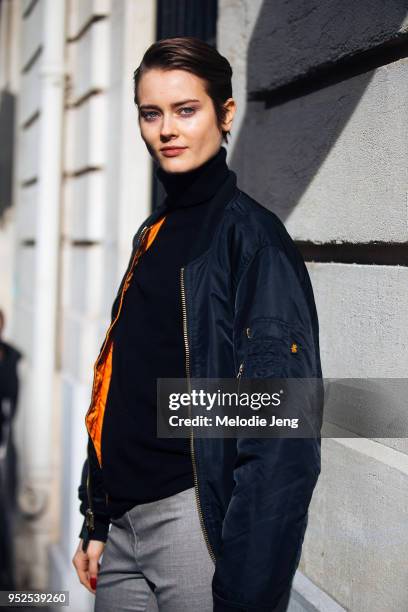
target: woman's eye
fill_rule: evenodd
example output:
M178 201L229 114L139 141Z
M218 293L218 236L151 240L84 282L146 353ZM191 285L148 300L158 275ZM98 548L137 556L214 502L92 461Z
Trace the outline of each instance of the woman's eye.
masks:
M141 114L142 118L148 120L148 121L154 119L154 115L158 115L156 111L142 111Z
M183 107L180 109L180 113L182 111L190 111L186 113L181 113L185 115L190 115L194 113L195 111L195 109L191 107Z

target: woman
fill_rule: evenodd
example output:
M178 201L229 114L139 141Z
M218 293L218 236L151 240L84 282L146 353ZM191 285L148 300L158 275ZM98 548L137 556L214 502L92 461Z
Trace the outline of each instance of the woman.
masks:
M95 611L156 610L170 611L285 610L301 550L310 499L320 471L320 448L318 439L199 438L167 439L156 436L156 382L158 378L321 377L317 317L310 280L302 258L278 217L237 188L235 173L228 169L223 141L227 142L236 108L232 95L230 63L213 48L190 36L162 40L149 47L134 75L134 93L141 135L157 166L156 173L167 193L164 203L146 219L134 237L131 257L112 309L112 320L95 366L91 404L85 419L89 435L88 454L79 491L82 512L86 517L73 563L83 584L96 595Z

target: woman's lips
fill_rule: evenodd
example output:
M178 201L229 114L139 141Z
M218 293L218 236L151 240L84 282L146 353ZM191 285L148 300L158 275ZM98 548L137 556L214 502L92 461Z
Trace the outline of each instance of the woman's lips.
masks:
M182 147L178 148L166 149L162 150L162 154L167 157L171 157L176 156L180 154L186 150L186 147Z

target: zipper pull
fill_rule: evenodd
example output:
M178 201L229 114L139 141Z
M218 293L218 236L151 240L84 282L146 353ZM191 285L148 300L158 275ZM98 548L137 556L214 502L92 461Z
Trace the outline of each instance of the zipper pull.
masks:
M239 367L238 373L237 376L238 383L237 386L237 393L239 396L240 390L241 380L244 367L244 362L242 362Z
M92 510L88 508L86 512L86 526L89 531L93 531L95 529L94 522L94 514Z

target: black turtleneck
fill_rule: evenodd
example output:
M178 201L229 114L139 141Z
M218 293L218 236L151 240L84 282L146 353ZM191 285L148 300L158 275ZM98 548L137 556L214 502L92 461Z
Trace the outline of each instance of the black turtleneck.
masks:
M198 168L184 173L167 173L160 167L155 170L166 191L165 212L166 218L150 248L143 254L135 268L131 283L125 295L120 316L112 331L113 343L112 374L105 411L102 435L102 469L103 485L108 497L108 512L115 519L135 505L152 501L169 496L193 486L193 473L188 439L161 439L156 437L156 378L182 378L186 377L180 287L180 268L206 251L224 208L234 192L237 177L226 165L226 150L222 146L217 153Z
M235 175L228 167L226 163L226 149L221 146L217 153L200 166L190 171L181 173L171 173L164 171L161 167L157 167L155 174L166 190L166 198L164 202L169 209L174 208L188 207L209 200L218 190L228 177L234 179Z

